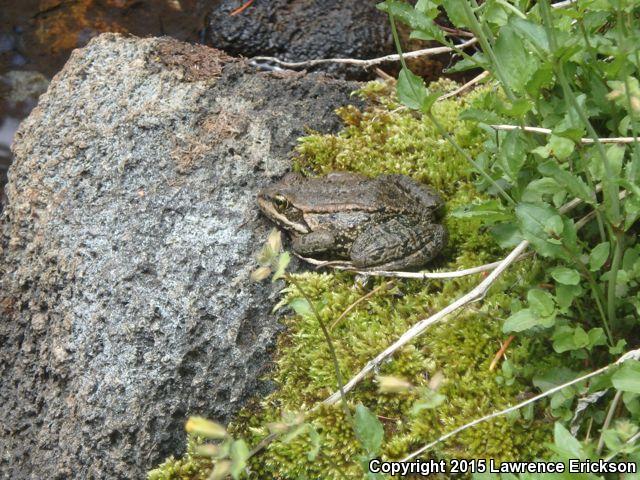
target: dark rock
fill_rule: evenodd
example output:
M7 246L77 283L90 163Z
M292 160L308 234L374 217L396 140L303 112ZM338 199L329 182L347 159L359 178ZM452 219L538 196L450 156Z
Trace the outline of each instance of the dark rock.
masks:
M343 57L368 59L394 53L388 17L374 7L380 0L257 0L241 13L233 16L229 14L239 7L238 0L215 0L206 19L205 43L233 54L247 57L260 56L274 56L287 61L297 61L322 58ZM360 68L347 67L343 65L331 64L316 68L352 78L362 79L368 74Z
M248 281L255 255L271 227L258 213L254 193L289 169L289 156L297 138L308 128L331 132L339 126L332 109L348 102L354 84L313 75L256 73L251 67L216 50L165 39L144 39L105 33L74 54L17 132L8 188L8 203L1 217L0 300L0 472L5 479L102 479L143 478L146 470L170 454L178 454L184 442L183 423L189 414L202 414L225 422L249 397L266 390L258 379L270 362L269 352L280 328L271 311L277 288L268 282L259 285Z

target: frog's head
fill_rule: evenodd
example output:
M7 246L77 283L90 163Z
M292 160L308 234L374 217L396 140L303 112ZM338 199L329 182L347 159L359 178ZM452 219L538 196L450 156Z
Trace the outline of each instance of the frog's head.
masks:
M308 233L309 229L304 219L304 213L302 208L298 206L295 197L295 189L292 190L291 180L286 177L283 180L260 191L257 198L260 209L266 216L280 227L286 230L299 233Z

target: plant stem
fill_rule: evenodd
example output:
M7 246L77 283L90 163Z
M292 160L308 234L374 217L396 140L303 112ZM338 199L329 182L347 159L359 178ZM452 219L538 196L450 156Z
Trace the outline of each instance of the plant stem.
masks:
M509 195L477 162L463 149L458 144L444 128L431 112L426 113L426 115L433 123L439 132L480 174L501 194L506 201L515 206L516 203Z
M496 74L505 93L511 102L515 101L516 97L506 81L506 77L491 45L490 44L488 39L471 6L467 0L462 0L460 3L464 8L467 19L470 24L470 28L478 39L483 50L488 56L495 67Z
M607 430L613 418L615 411L623 392L618 390L615 395L609 407L609 409L603 425L596 450L596 454L599 456L601 453L604 446L604 436L605 430Z
M344 390L344 384L341 372L340 371L338 359L332 340L326 327L316 308L300 284L293 275L287 274L286 276L286 280L292 283L308 303L322 331L330 351L335 372L342 405L347 419L353 424L353 419L346 400L346 394Z
M608 321L607 316L605 313L602 293L595 279L584 263L577 257L572 254L570 250L563 245L563 249L574 263L582 272L589 284L601 318L610 346L614 346L614 341Z
M620 231L616 231L615 236L616 241L614 253L610 270L609 269L608 289L607 291L608 297L607 301L608 315L610 325L615 327L616 323L616 292L615 292L620 264L623 257L624 247L624 234Z
M441 135L450 142L453 147L483 176L494 186L507 201L513 205L515 205L514 200L509 196L505 190L500 187L494 179L478 164L473 159L464 149L463 150L435 118L431 112L427 112L426 115L434 124ZM389 15L393 38L400 60L403 69L409 70L406 64L402 50L395 22L393 15ZM417 96L417 92L413 91L413 93ZM413 86L411 83L410 85L413 90Z
M603 146L585 111L581 107L565 75L562 62L558 62L553 57L553 68L565 96L585 126L589 134L593 139L603 163L605 171L605 177L603 180L603 189L605 201L605 205L609 205L611 214L609 220L613 224L618 224L620 221L620 208L617 190L613 182L614 178L613 171L609 162ZM541 13L545 26L552 54L554 56L557 49L557 43L553 29L549 4L548 0L541 0L539 3Z

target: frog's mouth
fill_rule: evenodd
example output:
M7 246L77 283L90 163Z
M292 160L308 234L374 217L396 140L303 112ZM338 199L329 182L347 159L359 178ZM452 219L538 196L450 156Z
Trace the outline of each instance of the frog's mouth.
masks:
M304 234L309 233L309 229L308 227L302 218L301 212L297 212L299 215L292 214L292 208L284 197L275 196L271 197L260 195L258 197L258 204L262 211L271 219L283 228ZM289 218L291 217L296 218L294 217L301 216L302 222L297 222Z

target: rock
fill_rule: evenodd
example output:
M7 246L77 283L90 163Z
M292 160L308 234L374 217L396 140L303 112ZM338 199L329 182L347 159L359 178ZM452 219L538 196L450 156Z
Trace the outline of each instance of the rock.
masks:
M255 192L288 170L290 151L306 128L332 132L340 124L332 109L348 102L355 84L314 75L256 73L252 67L217 50L166 39L143 39L105 33L74 54L17 132L8 188L8 203L1 217L0 308L0 469L4 479L110 479L143 478L146 470L170 454L178 454L184 442L183 423L189 414L202 414L225 422L250 396L262 393L270 386L257 380L271 361L269 354L280 327L271 310L278 289L270 283L256 284L248 280L255 256L271 227L257 212Z
M205 41L208 45L225 50L230 53L247 57L260 56L273 56L289 61L338 57L363 58L374 58L394 52L388 17L375 7L379 0L344 1L340 0L257 0L240 14L230 15L241 4L236 0L215 0L206 18ZM368 74L361 69L332 64L317 67L336 74L361 79Z

